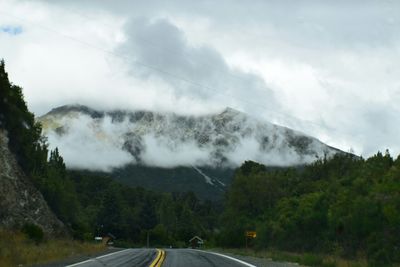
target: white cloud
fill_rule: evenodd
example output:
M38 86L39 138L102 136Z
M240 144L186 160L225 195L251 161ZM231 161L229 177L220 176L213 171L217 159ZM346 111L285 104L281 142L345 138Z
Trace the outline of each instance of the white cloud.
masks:
M0 27L20 27L24 30L16 36L0 31L0 56L5 58L11 81L23 87L30 108L39 115L56 106L71 103L80 103L99 108L149 109L182 113L199 114L214 112L225 106L231 106L259 117L289 126L313 135L330 144L346 150L353 146L356 152L367 156L387 147L396 154L400 152L397 135L400 129L397 117L400 96L399 69L400 55L400 3L395 1L342 1L330 2L306 1L298 2L252 1L252 5L238 1L222 1L212 5L208 2L160 1L145 2L139 1L28 1L2 0L0 6ZM201 88L134 64L135 60L212 88L215 92Z
M199 166L212 165L212 162L210 162L210 152L208 149L200 148L193 142L185 142L173 144L174 143L168 143L171 141L161 137L156 138L154 135L150 134L145 136L144 137L144 152L141 156L143 163L149 166L154 166L168 168L179 166L192 166L190 165Z
M316 140L307 138L307 146L302 148L298 146L294 147L293 143L304 142L301 133L290 132L285 128L257 120L237 111L231 109L211 116L180 116L170 113L153 113L140 111L135 113L129 113L121 111L106 113L99 112L79 106L69 106L60 108L41 118L52 149L57 146L65 157L66 165L71 168L99 170L107 171L131 163L168 168L179 166L215 166L237 167L247 160L253 160L271 166L284 166L310 163L318 158L331 155L335 152Z
M57 146L69 168L75 168L93 170L109 171L116 167L120 167L126 164L135 162L135 159L127 152L121 149L123 145L122 133L120 127L110 127L111 123L109 118L102 120L100 126L88 116L83 115L76 119L68 120L68 128L64 129L68 133L59 135L52 131L46 133L50 147L53 151ZM60 121L61 125L66 122Z

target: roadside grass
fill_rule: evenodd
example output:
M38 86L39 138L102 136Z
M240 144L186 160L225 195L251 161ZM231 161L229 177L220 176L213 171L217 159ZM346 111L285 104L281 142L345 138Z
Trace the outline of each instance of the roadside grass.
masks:
M48 239L38 243L30 239L24 234L20 232L15 232L0 230L0 267L15 266L28 266L38 264L42 264L79 255L93 255L106 249L105 245L85 242L81 242L72 240Z
M360 258L362 259L352 260L344 259L338 256L308 253L297 253L274 250L268 250L236 249L230 249L214 248L213 251L224 253L229 253L244 256L250 256L259 258L263 258L278 262L286 262L297 263L302 266L335 267L365 267L369 266L366 259Z

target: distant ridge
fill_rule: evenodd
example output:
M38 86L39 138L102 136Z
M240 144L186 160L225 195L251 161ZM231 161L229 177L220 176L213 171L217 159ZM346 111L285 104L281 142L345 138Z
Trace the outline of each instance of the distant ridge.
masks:
M104 111L77 104L58 107L53 109L39 119L50 144L50 148L58 147L69 169L86 169L92 171L108 172L116 179L133 186L144 185L148 188L168 191L197 190L200 195L209 196L214 193L221 195L231 180L233 170L247 160L257 161L271 167L300 166L325 157L332 157L335 153L345 153L323 143L317 139L300 132L251 117L245 113L229 108L215 114L199 116L188 116L148 111L136 111L118 110Z

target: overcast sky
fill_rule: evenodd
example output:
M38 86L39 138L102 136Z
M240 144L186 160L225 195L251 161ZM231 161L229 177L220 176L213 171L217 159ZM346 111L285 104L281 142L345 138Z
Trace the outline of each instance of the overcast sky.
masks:
M254 116L299 130L346 151L353 147L355 153L368 156L388 148L396 156L400 150L400 1L381 0L373 1L223 1L114 1L84 0L46 1L0 0L0 58L4 58L11 80L22 87L30 109L40 116L58 105L78 103L101 109L146 109L191 114L201 114L220 111L227 106L246 112Z

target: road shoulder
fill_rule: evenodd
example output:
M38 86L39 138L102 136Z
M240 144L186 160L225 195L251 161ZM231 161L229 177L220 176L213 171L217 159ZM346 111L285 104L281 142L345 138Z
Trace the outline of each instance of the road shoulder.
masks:
M108 254L113 253L120 251L125 250L125 248L120 248L108 247L107 249L101 252L89 255L85 254L81 255L75 255L71 257L58 261L48 263L44 264L35 265L32 267L62 267L67 265L71 265L76 263L91 259L91 258L100 257Z
M281 262L276 262L271 259L267 258L263 258L251 256L240 255L218 250L205 250L205 251L213 253L217 253L223 255L224 255L243 261L259 267L297 267L301 266L297 263Z

